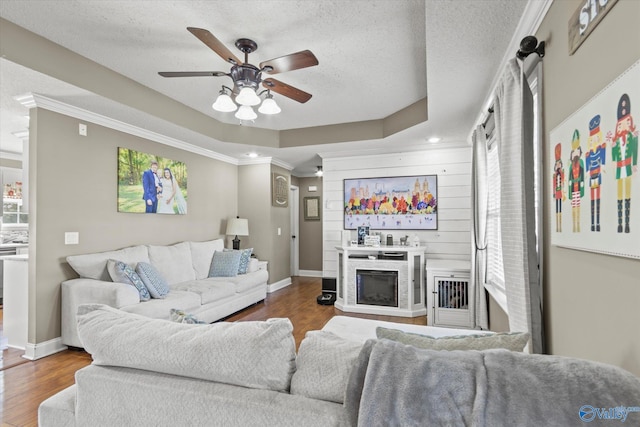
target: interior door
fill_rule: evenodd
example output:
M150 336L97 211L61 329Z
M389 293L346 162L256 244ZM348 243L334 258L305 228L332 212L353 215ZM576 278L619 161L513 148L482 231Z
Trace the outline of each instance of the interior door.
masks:
M290 255L290 262L291 270L290 274L293 276L299 276L299 199L299 188L296 186L291 186L289 194L290 208L290 228L291 232Z

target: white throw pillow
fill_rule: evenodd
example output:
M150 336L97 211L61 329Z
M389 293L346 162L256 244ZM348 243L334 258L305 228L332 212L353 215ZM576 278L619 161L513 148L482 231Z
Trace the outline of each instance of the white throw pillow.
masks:
M148 246L150 263L160 272L169 285L171 285L197 279L196 277L192 262L190 246L188 242L183 242L169 246Z
M97 280L107 281L111 281L107 268L107 263L109 259L115 259L124 262L134 269L138 262L149 262L148 250L146 246L141 245L129 247L118 250L96 253L67 256L66 260L69 264L78 274L81 278L89 278Z
M115 309L102 304L85 304L78 307L78 333L86 351L91 354L95 365L126 367L207 380L253 388L280 391L288 391L295 366L295 341L293 337L293 326L289 319L270 319L266 321L222 322L211 324L186 324L157 319L153 319Z
M362 347L362 343L346 340L330 332L320 331L308 331L300 345L296 362L297 369L291 380L291 393L322 400L343 403L349 376Z
M189 243L193 265L197 280L203 279L208 277L209 270L213 256L215 251L223 251L224 247L224 242L222 238L213 240L201 242L196 242L190 241Z

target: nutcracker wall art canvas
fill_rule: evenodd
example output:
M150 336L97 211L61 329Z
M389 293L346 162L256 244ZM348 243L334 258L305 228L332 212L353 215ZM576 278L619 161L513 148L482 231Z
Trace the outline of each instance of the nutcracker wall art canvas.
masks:
M565 247L627 257L640 258L640 172L638 168L638 140L639 130L635 120L640 113L640 60L628 69L574 113L550 132L550 145L554 148L547 163L551 169L547 175L551 180L549 212L555 223L551 233L552 244ZM563 210L572 214L562 216ZM569 153L564 159L563 153Z

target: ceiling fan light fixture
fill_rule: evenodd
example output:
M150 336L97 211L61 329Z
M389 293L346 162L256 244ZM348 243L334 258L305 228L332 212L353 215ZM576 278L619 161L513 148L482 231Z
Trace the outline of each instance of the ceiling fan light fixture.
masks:
M232 100L230 96L225 93L221 93L211 107L215 110L221 112L234 112L237 108L236 104Z
M261 100L257 95L254 89L247 87L243 87L236 98L236 102L242 106L254 106L260 104Z
M240 120L255 120L257 117L257 115L251 106L243 105L242 105L235 114L235 117Z
M281 112L281 109L271 95L269 95L262 103L262 104L258 110L261 113L267 115L272 115L277 114Z

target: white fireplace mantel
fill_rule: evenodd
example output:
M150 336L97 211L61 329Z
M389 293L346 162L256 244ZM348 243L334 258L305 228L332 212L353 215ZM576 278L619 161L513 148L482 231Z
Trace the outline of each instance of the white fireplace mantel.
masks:
M382 246L378 247L356 246L340 246L336 248L338 255L338 267L336 308L346 312L407 317L414 317L426 315L426 304L424 279L425 269L425 256L426 246ZM397 307L358 303L358 287L356 279L358 270L398 271Z

